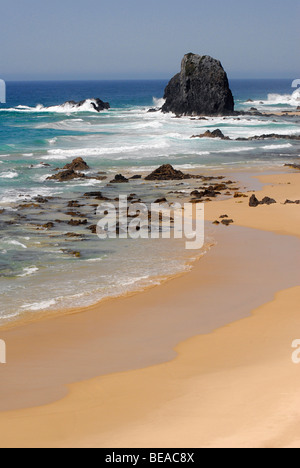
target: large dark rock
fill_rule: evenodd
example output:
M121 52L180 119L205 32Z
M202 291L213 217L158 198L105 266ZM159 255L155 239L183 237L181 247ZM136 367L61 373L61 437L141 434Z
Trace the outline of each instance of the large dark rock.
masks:
M250 207L255 207L259 206L260 202L259 201L254 194L250 197L249 204Z
M181 72L173 77L166 88L164 97L166 101L162 109L165 112L172 112L178 115L226 115L231 114L234 110L234 101L232 93L229 87L227 75L219 61L209 56L201 56L190 53L184 56L181 65Z

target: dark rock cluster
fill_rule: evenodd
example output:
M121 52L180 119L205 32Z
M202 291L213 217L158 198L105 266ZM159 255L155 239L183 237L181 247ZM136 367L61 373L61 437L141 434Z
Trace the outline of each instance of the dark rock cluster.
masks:
M80 171L86 171L90 169L86 162L80 157L78 157L68 164L63 167L62 170L56 169L58 173L48 177L47 180L55 180L60 182L64 182L76 179L93 179L101 181L106 179L106 176L100 175L99 174L95 175L88 176Z
M110 109L110 105L108 102L104 102L98 98L93 98L91 104L96 111L99 112L101 111ZM71 105L71 106L79 109L85 105L87 101L88 100L84 100L79 102L73 101L68 101L63 105Z
M293 140L300 141L300 135L292 135L268 134L264 134L259 136L257 135L249 137L240 137L233 140L229 137L224 135L220 129L217 129L213 131L207 130L204 134L194 135L190 138L217 138L228 141L238 141L242 142L249 141L260 141L272 139L277 140Z
M199 135L194 135L190 138L218 138L222 140L230 140L230 138L229 137L224 135L221 130L217 129L213 131L208 130L204 133Z
M252 207L256 207L260 205L269 205L278 203L273 199L269 197L264 197L260 202L254 194L250 197L249 204L249 206Z

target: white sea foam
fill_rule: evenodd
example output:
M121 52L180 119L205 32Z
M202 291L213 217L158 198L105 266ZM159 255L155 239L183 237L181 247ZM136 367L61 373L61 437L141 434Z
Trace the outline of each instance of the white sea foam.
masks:
M47 301L43 301L30 304L24 304L21 308L25 310L32 311L36 311L48 309L50 307L56 304L56 301L54 300L45 300Z
M133 125L135 129L153 128L154 129L162 128L163 127L163 123L157 120L153 120L155 121L150 121L140 124L138 124L134 123Z
M56 154L58 155L46 156L44 156L40 159L47 160L66 160L67 158L68 157L60 154Z
M60 149L48 150L48 154L52 156L45 156L41 159L49 159L54 157L57 159L62 159L69 156L75 156L73 157L82 156L80 157L89 156L97 156L109 154L128 153L152 149L159 149L166 148L169 146L167 142L163 141L159 143L146 144L127 146L119 146L103 148L91 148L67 149Z
M0 315L0 320L6 320L11 319L18 316L19 314L19 312L15 312L15 313Z
M136 278L134 278L127 280L122 281L121 285L124 287L125 286L129 286L135 284L140 281L148 280L149 279L149 275L145 276L143 276Z
M62 192L53 189L40 187L33 189L27 189L22 192L21 190L17 190L11 189L6 191L0 198L0 204L8 204L17 202L28 201L38 196L46 197L49 196L58 195Z
M288 143L289 144L275 145L277 144L263 146L262 148L264 149L271 150L282 149L289 148L293 146L292 144Z
M91 263L99 262L103 261L103 257L99 257L101 258L97 258L87 259L86 262Z
M79 107L77 105L70 103L66 103L61 105L55 106L45 107L41 104L39 104L35 107L32 107L20 105L14 108L0 109L0 111L9 112L20 112L43 113L59 113L68 114L82 112L89 112L98 113L94 107L92 103L96 104L96 101L92 99L87 99L84 104Z
M153 97L153 105L158 108L161 108L165 103L165 99L163 98L159 98Z
M16 246L21 247L24 249L27 249L27 246L18 241L14 240L3 239L3 243L4 242L7 244Z
M22 277L24 277L29 276L37 272L38 270L39 272L39 268L35 267L37 266L33 266L31 267L27 267L23 269L23 273L17 276Z
M262 105L267 106L286 105L294 107L296 107L300 105L300 89L298 88L291 94L282 94L284 95L272 93L268 94L268 96L267 100L248 102L242 103L245 105L258 106Z
M53 175L54 174L49 173L51 174L46 174L37 178L34 179L37 180L40 182L43 182L47 180L47 179Z
M257 149L254 147L239 147L237 148L232 148L216 151L214 152L217 153L235 153L251 151Z
M6 172L0 173L0 178L5 179L11 179L16 178L20 175L17 172L13 171L8 171L10 172Z
M92 125L90 122L82 120L83 119L75 119L71 118L67 120L62 120L58 122L54 122L40 123L35 125L34 128L39 129L65 130L69 130L70 131L74 130L91 131L95 131L97 127ZM49 144L54 144L57 140L57 138L52 139L48 140L48 142L53 142Z

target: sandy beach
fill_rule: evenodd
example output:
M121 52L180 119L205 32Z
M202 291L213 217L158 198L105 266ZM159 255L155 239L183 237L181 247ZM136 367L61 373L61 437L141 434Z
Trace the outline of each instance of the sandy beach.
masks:
M282 174L259 175L263 190L246 193L247 197L233 198L207 203L205 207L205 217L215 241L206 255L197 261L190 272L174 277L161 285L133 295L110 300L86 309L0 331L0 338L7 342L8 364L0 367L1 377L0 422L0 447L280 447L300 447L299 419L300 405L299 396L300 368L292 362L292 342L300 337L299 301L300 297L299 271L300 251L299 247L300 221L299 204L284 204L287 199L294 201L300 198L300 173L287 168ZM249 197L254 193L259 200L266 196L274 198L277 204L249 207ZM211 224L225 214L235 222L229 226Z

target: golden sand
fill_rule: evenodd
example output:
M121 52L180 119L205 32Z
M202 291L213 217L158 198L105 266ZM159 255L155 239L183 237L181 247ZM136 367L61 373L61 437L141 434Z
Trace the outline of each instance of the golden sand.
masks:
M69 385L65 395L52 392L46 376L40 381L37 399L32 398L32 407L43 393L46 401L38 407L0 412L1 447L242 447L300 447L300 403L299 399L300 367L292 363L292 342L300 336L300 292L299 279L295 273L295 287L284 290L278 284L276 296L267 300L261 292L253 301L259 300L251 316L245 318L231 317L232 323L205 334L188 339L176 346L177 355L170 349L169 361L148 367L137 359L135 366L144 368L115 373ZM127 299L121 299L96 306L84 314L42 322L6 332L5 338L12 342L11 359L18 370L22 364L25 379L36 353L42 353L35 365L36 374L40 375L43 364L49 364L47 345L65 346L65 354L60 352L54 375L63 382L63 374L69 373L68 346L74 341L69 337L87 328L93 342L97 326L96 315L102 314L103 329L98 328L98 336L102 338L114 328L120 327L120 334L116 336L115 348L130 317L135 316L142 324L151 309L159 317L166 313L169 321L178 309L195 305L200 284L205 281L205 290L209 290L212 298L220 294L218 272L227 269L230 281L236 279L241 304L247 300L242 286L244 277L249 281L247 261L242 267L237 261L230 264L225 252L209 270L211 256L207 256L194 267L193 271L161 286ZM294 200L300 198L300 173L287 173L279 175L264 176L259 179L266 185L256 196L261 200L265 195L275 198L278 203L268 206L248 207L248 198L234 199L206 204L206 218L213 221L226 213L238 225L270 232L270 242L275 241L272 232L281 234L282 244L288 241L293 245L295 261L299 260L300 205L282 205L287 198ZM248 261L258 265L257 276L261 274L267 252L261 252L253 250ZM164 353L170 345L167 333L164 340L153 340L153 350L158 350L158 356ZM261 277L262 286L271 285L276 275L272 269ZM18 349L29 336L32 343L22 361ZM113 324L108 318L122 302L124 306ZM2 387L14 382L14 374L9 374ZM114 361L113 346L110 353L103 357L108 361ZM231 298L226 296L226 312L231 309ZM249 246L250 238L245 238L244 251ZM31 396L35 393L29 383L27 390ZM203 279L203 264L207 269L207 276ZM131 351L128 341L125 355ZM298 236L296 240L284 235ZM226 228L216 225L216 230ZM133 329L132 346L135 338Z

